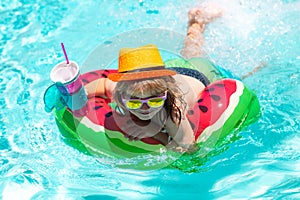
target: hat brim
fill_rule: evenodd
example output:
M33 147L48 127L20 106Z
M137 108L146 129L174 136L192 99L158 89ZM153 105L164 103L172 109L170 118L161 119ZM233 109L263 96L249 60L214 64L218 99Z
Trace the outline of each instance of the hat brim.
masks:
M113 81L115 82L122 81L137 80L142 79L146 79L159 77L166 76L172 76L176 74L176 72L172 70L162 69L164 70L154 70L138 72L117 73L112 73L108 75L108 78Z

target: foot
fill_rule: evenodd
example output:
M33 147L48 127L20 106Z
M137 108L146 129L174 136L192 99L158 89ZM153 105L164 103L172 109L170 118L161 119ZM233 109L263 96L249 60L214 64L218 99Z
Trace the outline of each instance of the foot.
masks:
M211 3L199 8L193 8L189 11L188 16L189 22L189 26L191 26L195 23L199 24L201 28L202 26L209 23L218 17L222 16L223 10L217 5Z

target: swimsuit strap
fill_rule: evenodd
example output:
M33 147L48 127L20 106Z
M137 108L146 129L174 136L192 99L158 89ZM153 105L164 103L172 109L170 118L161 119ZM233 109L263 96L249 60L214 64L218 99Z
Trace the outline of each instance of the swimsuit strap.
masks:
M202 82L205 86L205 87L209 85L210 83L210 82L206 76L202 73L194 69L178 67L169 67L171 68L167 68L175 71L179 74L184 75L185 75L195 78Z

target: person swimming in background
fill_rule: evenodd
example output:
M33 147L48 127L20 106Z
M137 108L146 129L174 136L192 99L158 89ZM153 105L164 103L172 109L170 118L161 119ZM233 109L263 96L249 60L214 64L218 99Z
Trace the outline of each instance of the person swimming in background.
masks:
M177 74L174 70L166 69L158 49L155 45L147 45L137 48L125 48L120 50L119 59L118 73L111 74L106 78L101 78L90 83L85 86L89 99L98 96L111 98L116 102L117 106L114 112L114 118L120 128L126 133L126 137L130 140L139 140L143 138L152 137L162 143L168 148L183 152L195 150L195 142L193 130L186 116L188 109L193 107L196 104L198 95L206 86L205 82L187 75ZM221 15L221 10L208 8L205 7L201 9L192 9L189 13L189 24L184 46L181 52L184 58L201 57L201 49L203 42L203 34L205 25Z

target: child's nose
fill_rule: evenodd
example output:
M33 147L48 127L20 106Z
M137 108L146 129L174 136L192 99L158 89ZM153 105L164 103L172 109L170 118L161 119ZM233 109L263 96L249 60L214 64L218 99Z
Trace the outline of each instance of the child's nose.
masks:
M141 108L142 110L146 110L150 108L147 103L143 103Z

